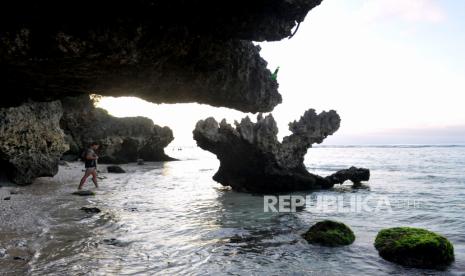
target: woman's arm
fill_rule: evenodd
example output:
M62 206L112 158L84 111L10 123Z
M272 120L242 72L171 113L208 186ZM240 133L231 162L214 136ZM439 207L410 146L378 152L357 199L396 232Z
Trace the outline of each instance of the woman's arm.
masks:
M86 159L91 160L97 160L98 158L98 156L94 153L89 153L86 155Z

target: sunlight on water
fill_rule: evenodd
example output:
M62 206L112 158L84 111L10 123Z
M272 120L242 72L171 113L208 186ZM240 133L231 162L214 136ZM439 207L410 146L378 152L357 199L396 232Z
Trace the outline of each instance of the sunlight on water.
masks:
M450 273L465 273L465 217L463 213L465 193L465 147L445 148L431 147L419 148L379 147L311 148L306 158L306 165L311 172L327 175L339 169L354 165L372 168L372 178L367 189L353 190L349 187L316 192L311 196L326 195L390 197L393 213L320 213L308 208L295 213L263 213L263 196L233 192L210 179L220 164L213 155L193 147L168 149L166 153L184 160L176 162L123 165L128 174L102 174L101 188L95 197L85 199L71 196L80 175L79 169L71 169L81 164L72 164L71 168L61 168L62 172L52 181L45 179L23 191L44 219L42 233L24 237L36 253L29 266L29 274L38 275L53 273L60 275L86 274L101 275L142 273L170 275L187 274L201 275L242 274L325 274L396 275L431 273L436 272L404 268L381 259L373 246L374 237L381 228L405 225L427 228L447 236L454 245L457 261L448 269ZM339 248L326 248L307 244L300 235L316 221L327 218L339 220L349 225L358 237L353 245ZM104 212L94 215L86 214L79 210L82 206L96 206ZM413 199L421 200L421 204L415 209L404 204ZM71 177L63 175L63 171L79 171ZM295 194L308 195L304 192Z

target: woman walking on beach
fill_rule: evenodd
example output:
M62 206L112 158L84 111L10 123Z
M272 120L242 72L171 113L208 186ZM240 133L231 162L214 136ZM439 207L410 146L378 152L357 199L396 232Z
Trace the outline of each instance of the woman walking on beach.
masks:
M85 152L83 155L83 157L85 164L85 173L81 180L79 185L78 190L81 190L84 184L89 176L92 175L92 180L95 185L96 188L98 188L97 177L97 163L98 157L96 153L95 152L99 147L98 143L93 142L90 146Z

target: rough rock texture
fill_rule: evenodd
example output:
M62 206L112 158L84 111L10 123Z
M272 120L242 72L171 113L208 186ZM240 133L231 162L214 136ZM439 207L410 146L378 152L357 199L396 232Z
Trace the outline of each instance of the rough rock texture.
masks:
M370 177L370 172L368 169L362 168L350 167L349 169L341 170L331 175L326 177L327 180L332 183L337 184L343 184L345 181L350 180L354 183L354 186L360 186L362 181L368 181Z
M62 115L62 107L59 101L52 102L38 102L26 103L18 107L0 108L0 169L14 182L18 184L30 184L36 177L47 176L54 176L58 171L58 164L60 156L68 149L64 139L64 134L59 125L60 119Z
M278 129L271 114L263 118L260 113L255 124L247 116L234 128L223 120L219 125L213 117L198 122L193 133L198 146L217 155L220 162L220 167L217 173L213 177L215 181L239 191L260 192L272 192L302 190L325 188L331 188L334 184L343 182L341 175L345 178L357 182L368 179L359 175L359 171L351 169L347 172L341 172L325 178L308 172L303 163L307 149L315 143L320 143L329 135L333 134L340 127L340 117L335 111L324 112L317 114L311 109L306 111L299 121L295 121L289 124L292 135L284 137L283 142L279 142L277 138Z
M352 244L355 240L355 236L352 230L348 226L343 223L329 220L324 220L317 223L310 228L303 236L309 243L332 247L348 245Z
M2 87L11 97L3 106L18 104L29 98L43 100L72 95L94 93L113 96L132 95L157 103L199 102L217 106L224 106L251 112L270 111L281 102L281 97L277 90L278 86L259 54L259 47L254 46L252 41L277 40L290 36L294 27L304 19L309 10L320 4L321 0L259 0L255 1L235 0L214 1L180 0L90 1L44 1L20 0L0 2L0 74L3 78Z
M421 228L401 227L382 229L378 234L375 241L375 247L378 251L381 257L389 261L408 266L420 268L443 268L450 264L454 261L454 248L447 238L430 231Z
M74 158L78 158L84 149L92 142L97 142L101 145L98 151L99 159L99 163L122 163L135 162L139 159L150 161L164 161L175 160L164 153L164 149L174 138L171 129L154 125L153 121L144 117L139 117L117 118L110 115L104 110L99 108L95 108L88 95L77 97L70 97L62 99L64 109L64 113L61 122L61 126L64 130L66 135L66 141L70 146L70 150L65 154L64 159Z

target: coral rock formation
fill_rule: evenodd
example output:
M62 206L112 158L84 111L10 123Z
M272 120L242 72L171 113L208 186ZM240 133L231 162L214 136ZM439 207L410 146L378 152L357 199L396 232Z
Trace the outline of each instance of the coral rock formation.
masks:
M256 1L234 0L215 1L169 0L104 1L48 1L39 3L31 0L5 1L0 4L0 73L4 79L3 88L8 91L12 99L0 104L7 106L21 103L30 98L36 100L51 100L70 95L94 93L115 96L135 96L158 103L196 102L229 107L244 111L270 111L281 102L281 97L277 90L278 86L259 54L259 47L253 45L252 41L277 40L290 36L293 28L304 19L309 10L320 4L321 0L262 0Z
M92 1L88 0L46 1L19 0L0 2L0 72L4 97L0 103L0 108L15 107L25 109L22 105L29 102L48 102L60 100L66 105L64 118L61 122L71 148L65 157L74 161L87 141L96 140L103 144L102 161L118 163L133 161L139 158L149 161L170 159L161 150L173 139L171 129L154 126L150 120L142 118L116 119L99 110L88 112L66 102L66 98L94 94L109 96L136 96L155 103L178 103L195 102L228 107L247 112L269 112L282 101L276 80L272 78L266 62L260 55L260 46L253 45L253 41L278 40L291 36L294 28L302 21L310 10L320 4L321 0L259 0L255 1L235 0L214 1L176 0ZM19 183L29 183L35 176L55 174L56 168L56 157L66 146L57 138L62 134L55 123L61 112L51 104L41 112L46 115L33 114L17 125L26 125L29 120L36 120L36 125L23 130L29 141L19 140L12 124L2 125L0 157L2 167L14 166L14 179ZM89 123L89 117L96 121L96 127Z
M64 112L61 122L61 126L64 130L66 135L66 140L70 146L70 150L65 154L68 160L70 156L77 159L81 152L92 142L98 142L101 146L98 152L100 163L122 163L135 162L139 159L150 161L164 161L175 160L164 153L164 149L174 138L171 129L154 125L153 121L144 117L139 117L117 118L110 115L104 110L99 108L95 108L88 95L77 97L69 97L62 100Z
M353 182L356 187L360 186L362 181L368 181L370 177L370 171L367 169L361 168L351 167L348 169L341 170L331 175L326 177L327 180L332 183L337 184L343 184L345 181L350 180Z
M220 167L217 173L213 177L215 181L239 191L256 192L273 192L303 190L323 188L329 188L337 183L341 183L345 180L352 180L357 183L361 180L368 180L369 171L365 169L352 169L337 173L325 178L308 172L303 163L307 149L315 143L321 143L328 135L332 135L340 127L340 117L335 111L323 112L317 115L314 109L307 110L299 120L288 124L292 134L284 138L281 144L277 138L278 129L276 123L271 114L263 118L260 113L255 124L247 117L233 127L224 120L219 124L211 117L198 122L193 132L194 138L200 148L215 153L220 161ZM360 177L361 171L365 177Z
M0 108L0 169L14 182L18 184L30 184L36 177L47 176L54 176L58 171L58 164L60 157L68 148L65 142L64 134L59 125L62 114L62 107L59 101L52 102L40 102L26 103L16 107L4 108Z

